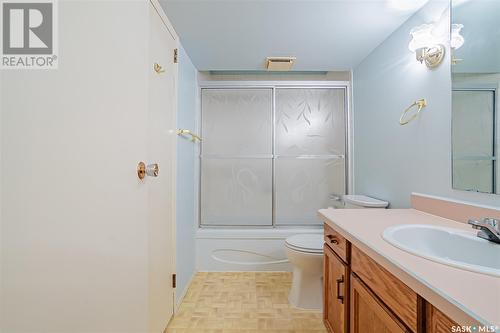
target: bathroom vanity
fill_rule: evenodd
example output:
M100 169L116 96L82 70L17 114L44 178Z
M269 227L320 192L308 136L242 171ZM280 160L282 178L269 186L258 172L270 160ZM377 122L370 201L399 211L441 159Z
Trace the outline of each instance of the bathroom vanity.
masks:
M318 212L324 223L324 322L329 332L334 333L422 332L433 333L466 332L468 328L473 332L495 332L500 324L500 277L465 270L438 263L413 255L390 244L382 238L383 231L391 226L405 224L427 224L462 229L470 232L470 226L413 209L387 210L343 210L325 209Z

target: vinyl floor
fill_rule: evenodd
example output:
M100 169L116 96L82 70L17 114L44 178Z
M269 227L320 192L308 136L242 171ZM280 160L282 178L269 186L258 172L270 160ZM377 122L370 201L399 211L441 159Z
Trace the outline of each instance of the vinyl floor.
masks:
M323 324L321 312L301 310L294 308L288 304L288 294L291 284L292 273L280 272L200 272L195 275L183 300L177 312L171 321L166 331L168 333L269 333L327 333Z

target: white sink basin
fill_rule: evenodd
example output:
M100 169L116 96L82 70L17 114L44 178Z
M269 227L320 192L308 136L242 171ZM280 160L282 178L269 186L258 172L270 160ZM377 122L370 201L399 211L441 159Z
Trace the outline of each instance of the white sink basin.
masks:
M476 236L477 231L471 229L471 231L466 231L459 229L440 227L429 225L412 224L414 225L400 225L387 228L382 235L386 241L395 246L412 254L440 263L471 271L490 275L500 277L500 244L496 244Z

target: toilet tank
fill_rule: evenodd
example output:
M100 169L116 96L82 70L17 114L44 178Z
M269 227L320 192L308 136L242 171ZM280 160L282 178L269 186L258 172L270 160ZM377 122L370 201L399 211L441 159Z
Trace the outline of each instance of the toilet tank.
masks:
M353 209L378 208L386 208L389 204L388 202L373 198L363 195L344 195L343 198L345 204L344 208Z

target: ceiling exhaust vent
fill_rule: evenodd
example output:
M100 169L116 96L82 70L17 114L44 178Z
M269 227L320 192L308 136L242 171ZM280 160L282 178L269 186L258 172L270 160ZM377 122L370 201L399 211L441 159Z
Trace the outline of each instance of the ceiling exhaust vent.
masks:
M269 71L286 71L290 70L294 63L296 59L295 57L267 57L266 62L266 69Z

